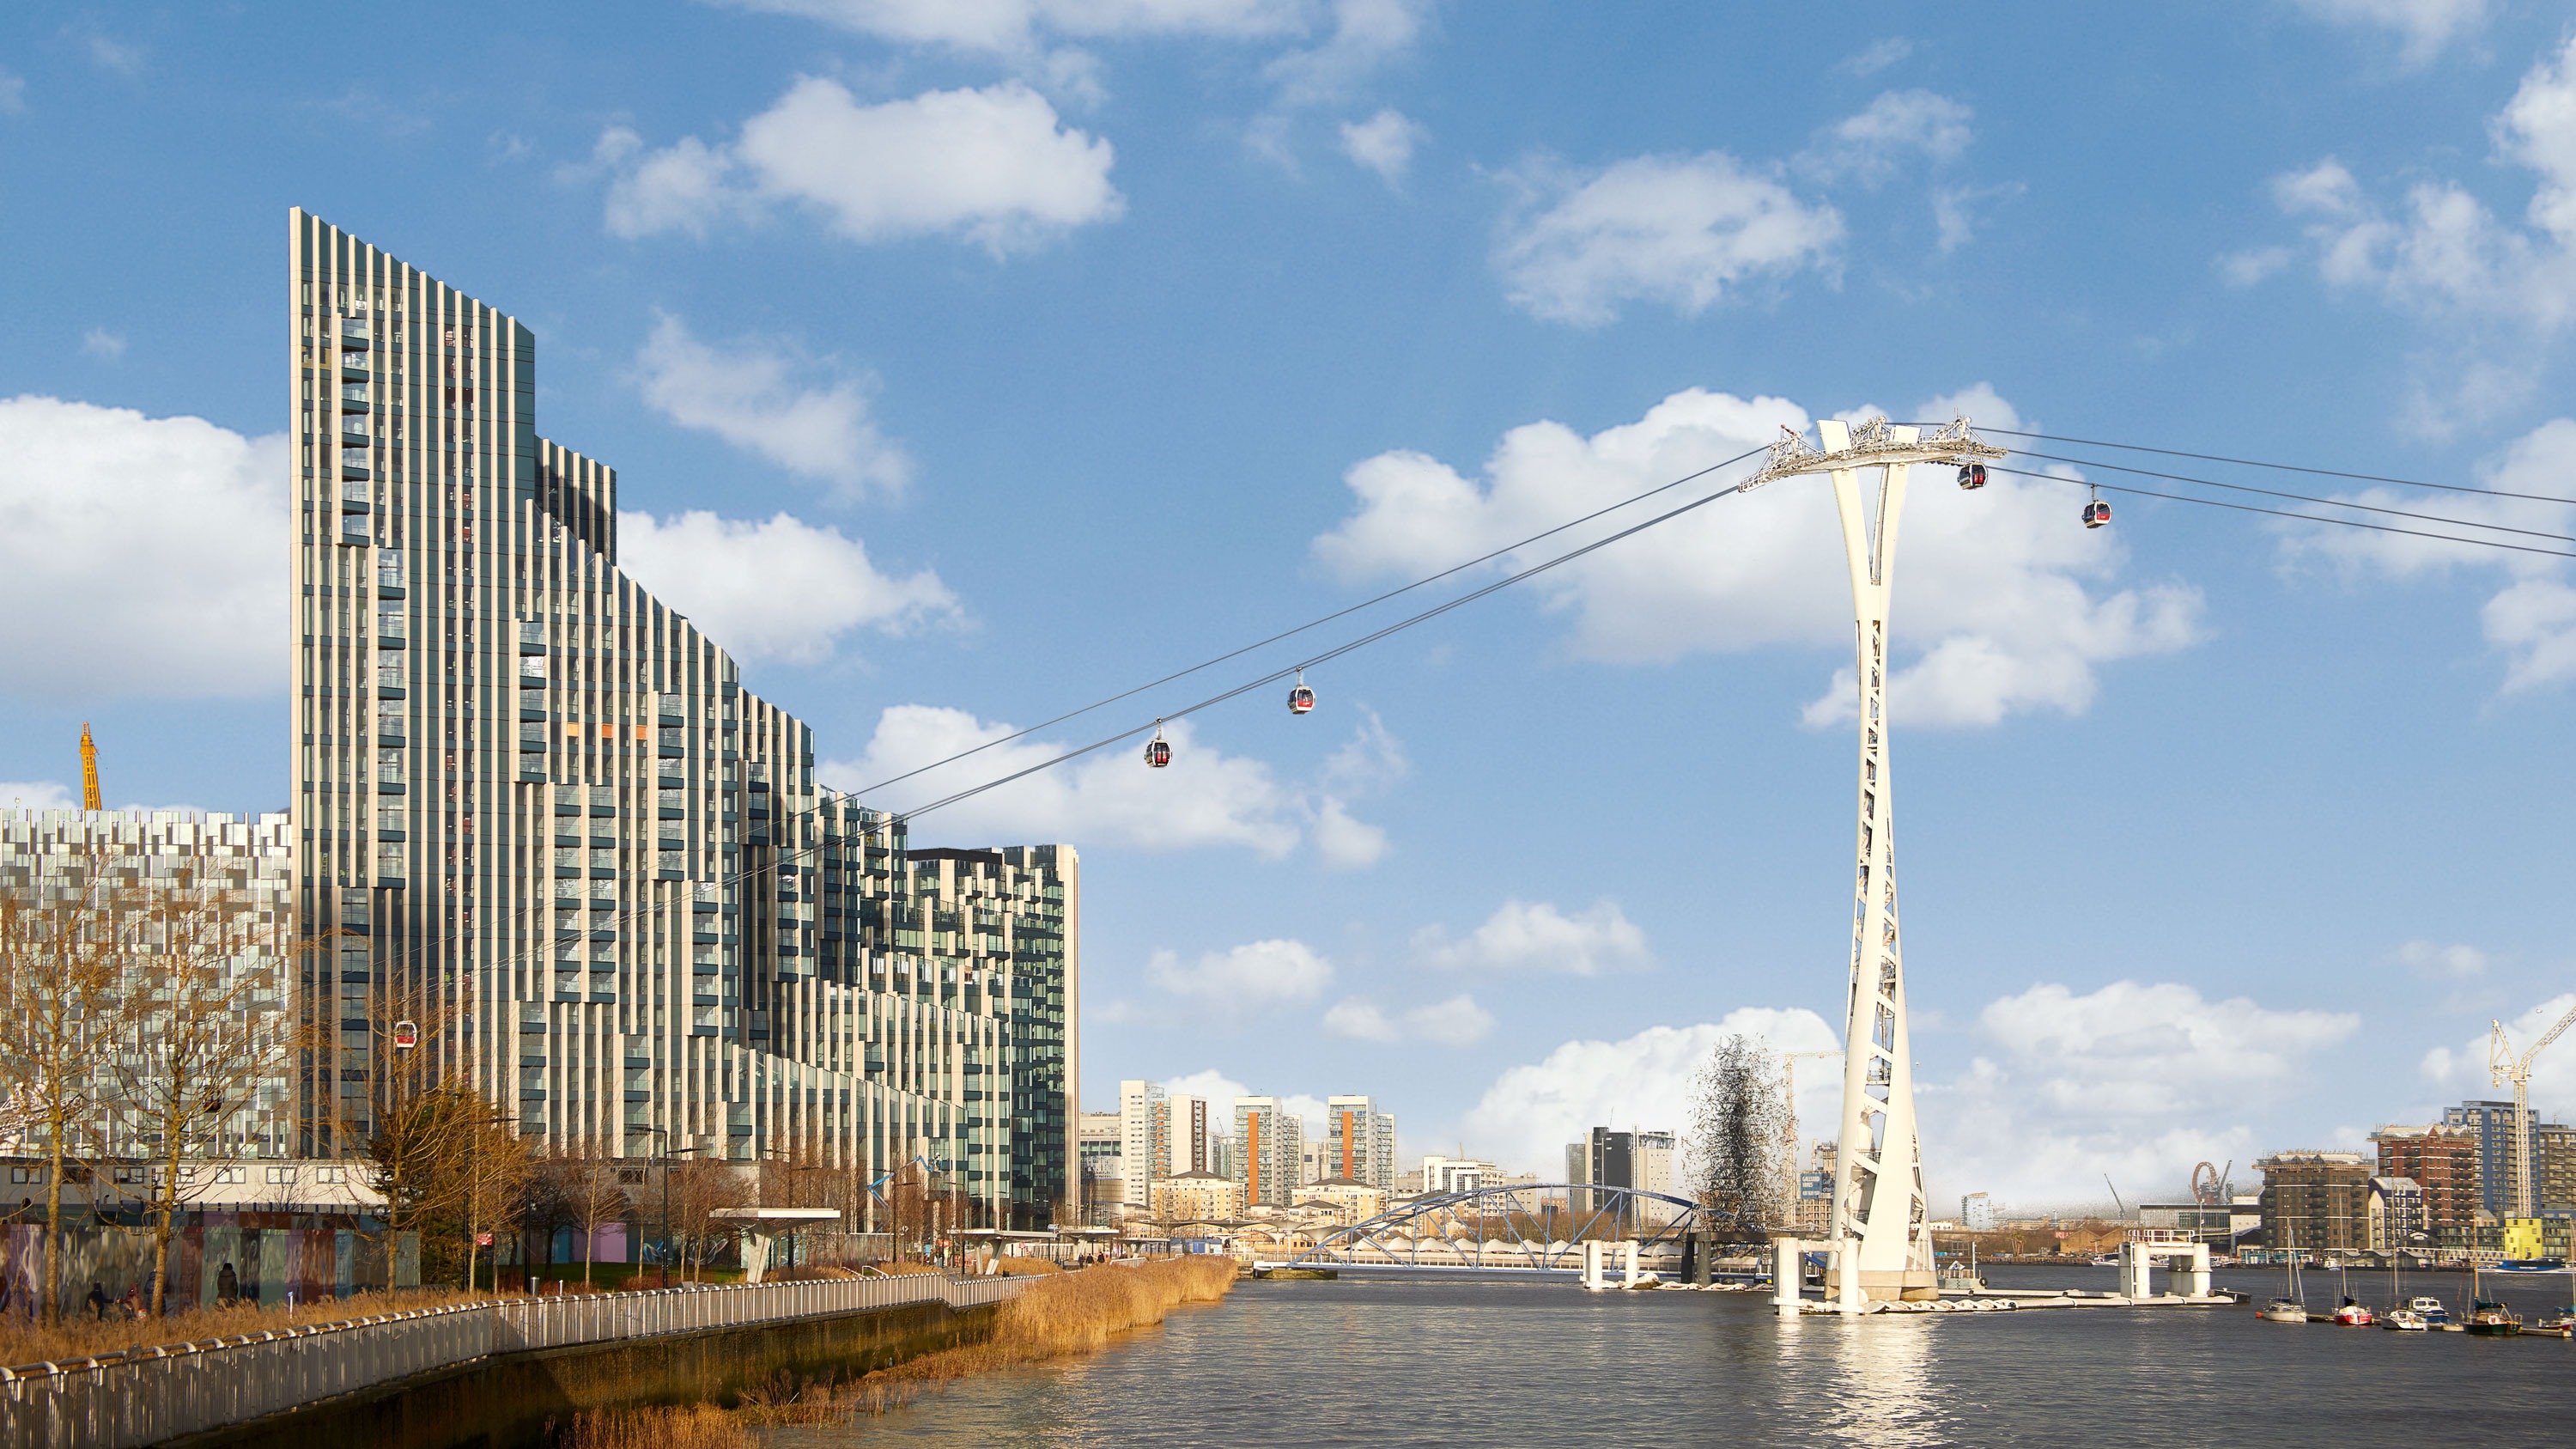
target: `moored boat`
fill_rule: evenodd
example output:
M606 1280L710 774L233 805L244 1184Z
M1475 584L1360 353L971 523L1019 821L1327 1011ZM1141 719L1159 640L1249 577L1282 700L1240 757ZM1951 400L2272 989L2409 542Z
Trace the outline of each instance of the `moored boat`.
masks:
M2576 1309L2571 1309L2541 1319L2525 1327L2523 1334L2576 1340Z
M2488 1336L2516 1336L2522 1331L2521 1320L2505 1305L2494 1300L2474 1299L2465 1324L2467 1333Z
M2388 1330L2406 1332L2429 1332L2429 1325L2421 1314L2409 1308L2396 1308L2380 1319L2378 1326Z
M2332 1315L2332 1321L2339 1326L2370 1326L2377 1320L2369 1309L2350 1296L2345 1296Z
M2446 1305L2437 1296L2418 1296L2411 1299L2406 1308L2419 1316L2429 1327L2440 1328L2452 1326Z
M2303 1304L2295 1300L2284 1298L2274 1298L2257 1314L2260 1319L2267 1322L2304 1323L2309 1319Z

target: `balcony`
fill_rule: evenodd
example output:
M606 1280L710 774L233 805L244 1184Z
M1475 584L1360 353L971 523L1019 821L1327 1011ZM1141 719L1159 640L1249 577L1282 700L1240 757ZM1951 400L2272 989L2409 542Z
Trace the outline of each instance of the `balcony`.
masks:
M338 477L344 481L369 481L373 475L364 459L352 459L348 454L342 454Z
M521 689L544 689L548 683L548 677L541 659L522 661L518 682Z

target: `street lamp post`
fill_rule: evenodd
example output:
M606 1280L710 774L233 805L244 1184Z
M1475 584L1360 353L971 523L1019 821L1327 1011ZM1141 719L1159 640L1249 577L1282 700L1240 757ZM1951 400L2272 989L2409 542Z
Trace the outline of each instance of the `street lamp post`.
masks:
M657 1155L662 1169L663 1211L661 1218L662 1236L661 1286L668 1288L670 1281L670 1261L672 1250L672 1226L670 1188L670 1161L677 1156L694 1154L702 1149L695 1147L672 1150L666 1145L671 1134L668 1128L647 1125L640 1129L662 1139L665 1148Z

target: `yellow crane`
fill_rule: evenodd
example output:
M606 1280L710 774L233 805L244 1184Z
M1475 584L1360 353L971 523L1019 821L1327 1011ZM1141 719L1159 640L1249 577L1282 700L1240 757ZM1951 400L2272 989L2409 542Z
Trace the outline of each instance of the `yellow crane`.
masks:
M83 810L96 813L103 808L97 770L96 751L89 724L84 721L79 747L82 765L83 789Z
M2513 1184L2513 1217L2527 1219L2532 1216L2532 1179L2528 1099L2528 1082L2532 1063L2539 1053L2576 1024L2576 1008L2572 1008L2525 1050L2516 1055L2500 1021L2491 1022L2490 1057L2491 1078L2497 1086L2510 1085L2513 1093L2515 1174Z

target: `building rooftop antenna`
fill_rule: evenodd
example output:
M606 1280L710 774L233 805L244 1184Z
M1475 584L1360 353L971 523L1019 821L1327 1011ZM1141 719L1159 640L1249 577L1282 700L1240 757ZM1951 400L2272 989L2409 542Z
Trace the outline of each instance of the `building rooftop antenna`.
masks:
M89 723L84 721L79 746L82 768L83 794L83 809L87 812L98 812L103 808L97 770L96 751Z

